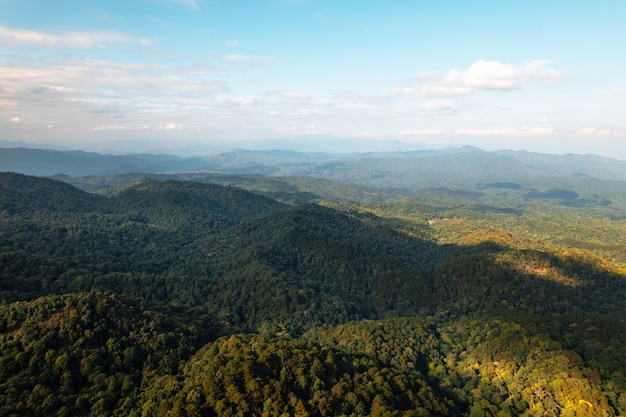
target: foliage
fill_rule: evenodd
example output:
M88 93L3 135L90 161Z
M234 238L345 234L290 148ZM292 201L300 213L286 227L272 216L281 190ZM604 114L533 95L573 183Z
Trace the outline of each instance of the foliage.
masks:
M212 327L208 322L203 323L206 330L200 332L195 325L184 323L181 317L172 311L162 312L151 310L133 301L116 296L93 292L43 297L31 302L17 302L0 306L0 345L2 349L0 360L0 414L5 415L130 415L137 407L137 400L145 375L155 372L169 374L178 372L178 363L187 357L211 336L205 333Z
M364 415L553 416L620 415L626 412L626 314L622 306L626 295L622 196L616 195L607 206L580 190L550 186L529 197L527 186L511 181L488 183L477 189L432 188L419 195L398 195L383 202L331 201L289 207L265 196L229 186L175 181L140 180L94 195L56 181L13 174L0 174L0 415ZM293 178L290 187L278 189L260 179L257 187L295 201L306 194L294 184L322 185ZM577 207L561 203L565 200L589 199Z

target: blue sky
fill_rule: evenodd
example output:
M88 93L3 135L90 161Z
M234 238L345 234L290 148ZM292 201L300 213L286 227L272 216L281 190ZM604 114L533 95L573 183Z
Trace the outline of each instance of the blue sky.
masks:
M473 144L488 149L523 149L560 153L594 153L626 159L626 1L476 1L428 0L397 1L263 0L75 0L0 0L0 140L20 140L82 148L105 141L142 140L176 144L237 142L308 135L395 140L410 142Z

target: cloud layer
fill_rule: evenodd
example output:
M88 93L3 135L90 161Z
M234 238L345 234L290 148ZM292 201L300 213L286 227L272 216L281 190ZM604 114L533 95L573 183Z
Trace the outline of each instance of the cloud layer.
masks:
M151 40L147 38L137 38L114 31L69 32L59 33L51 33L21 29L9 28L5 26L0 26L0 43L17 46L33 46L45 48L53 48L88 49L105 48L108 44L123 43L147 46L151 44Z
M626 136L626 132L622 130L609 128L588 127L582 128L577 130L576 133L581 136Z

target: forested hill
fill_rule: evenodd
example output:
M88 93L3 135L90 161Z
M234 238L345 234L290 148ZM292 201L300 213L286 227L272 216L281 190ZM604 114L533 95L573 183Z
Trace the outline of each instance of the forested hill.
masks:
M12 215L41 210L45 210L53 212L87 212L98 209L107 203L106 199L94 194L85 193L65 183L48 179L3 172L0 176L0 202L2 209Z
M438 209L433 200L378 204L324 202L289 206L262 195L225 185L141 179L95 195L53 180L6 173L0 178L0 415L293 415L330 416L337 415L440 416L622 415L626 410L626 313L626 276L622 260L624 219L601 217L620 208L605 205L577 208L541 204L541 200L514 211L481 212L478 206L450 212L450 194ZM573 227L578 227L578 248L563 243ZM547 229L548 215L561 220Z
M110 198L82 191L65 183L49 179L34 177L11 173L2 173L0 177L0 203L5 210L9 210L11 214L16 214L36 211L105 214L122 217L132 215L142 217L146 217L146 221L154 221L151 217L177 212L183 217L198 213L208 218L217 216L227 218L231 222L280 209L286 206L272 199L237 188L205 183L172 181L160 181L143 178L115 189ZM176 220L170 216L170 221Z

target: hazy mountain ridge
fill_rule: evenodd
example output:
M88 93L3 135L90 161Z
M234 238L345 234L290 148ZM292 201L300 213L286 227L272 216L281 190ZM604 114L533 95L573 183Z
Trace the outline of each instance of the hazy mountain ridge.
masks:
M0 170L7 172L16 172L30 175L47 176L62 174L74 176L119 174L133 172L151 172L184 171L205 168L205 162L197 158L184 159L171 155L136 154L132 155L105 155L91 152L75 151L47 150L20 148L6 148L0 150Z
M62 174L73 176L106 175L136 172L155 173L167 173L200 171L230 174L257 174L273 176L308 176L375 186L413 188L421 188L426 186L458 184L471 185L488 182L514 182L524 179L528 182L547 177L580 178L595 178L607 180L626 181L626 162L592 155L554 155L515 151L486 152L474 147L461 147L430 150L333 154L318 152L309 153L280 150L248 150L240 149L203 158L182 158L170 155L139 154L118 156L74 151L59 151L18 148L14 149L2 149L0 153L0 170L43 176Z

